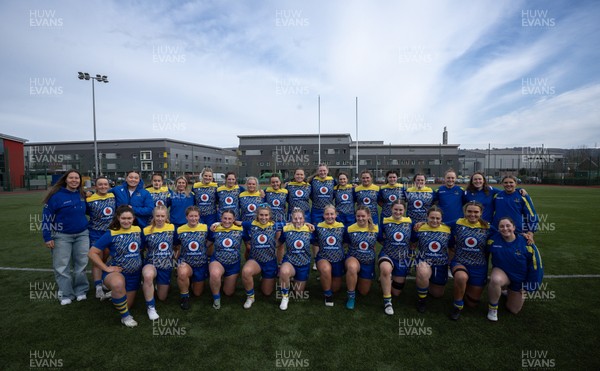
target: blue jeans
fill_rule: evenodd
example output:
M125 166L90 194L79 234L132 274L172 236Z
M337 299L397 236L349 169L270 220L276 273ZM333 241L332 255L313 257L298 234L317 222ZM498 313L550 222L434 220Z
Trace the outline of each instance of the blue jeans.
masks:
M52 251L53 268L59 291L58 295L59 299L68 298L73 299L77 296L86 294L89 288L89 284L85 270L88 263L89 241L89 232L87 229L82 232L74 234L55 233L53 237L55 245ZM71 274L71 263L73 266L73 274Z

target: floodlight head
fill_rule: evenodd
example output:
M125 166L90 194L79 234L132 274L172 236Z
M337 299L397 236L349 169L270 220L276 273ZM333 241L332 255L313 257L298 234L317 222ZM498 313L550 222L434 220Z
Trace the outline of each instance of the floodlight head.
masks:
M108 83L108 79L106 75L104 75L102 76L102 80L104 83Z
M84 73L84 76L85 80L90 80L90 74L88 73Z
M82 72L78 72L78 78L81 80L85 79L84 78L84 74Z

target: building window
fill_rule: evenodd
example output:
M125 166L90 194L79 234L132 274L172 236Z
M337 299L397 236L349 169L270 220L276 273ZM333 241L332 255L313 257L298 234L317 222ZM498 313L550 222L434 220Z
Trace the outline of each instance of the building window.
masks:
M116 170L117 168L117 164L115 163L106 163L106 169L109 170Z
M150 151L140 151L140 160L144 160L149 161L147 160L152 160L152 152Z
M142 161L141 164L141 170L144 171L153 171L153 162L151 161Z
M117 159L117 154L115 153L103 153L103 157L107 159Z
M245 153L245 155L249 156L253 156L260 155L262 154L262 150L246 150Z

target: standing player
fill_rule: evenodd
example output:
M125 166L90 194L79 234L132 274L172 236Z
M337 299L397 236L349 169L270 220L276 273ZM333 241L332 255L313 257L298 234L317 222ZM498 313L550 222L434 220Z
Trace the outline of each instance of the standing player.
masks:
M248 310L255 301L254 284L254 276L260 273L262 277L261 284L261 291L266 296L270 296L274 290L277 273L277 266L276 245L280 235L281 231L277 229L275 224L272 220L272 215L270 206L258 206L255 220L251 222L243 222L244 234L243 238L249 246L248 258L242 269L242 281L247 297L243 307Z
M451 233L450 228L442 223L442 212L440 208L436 206L432 206L427 213L427 223L421 226L413 237L413 241L418 240L418 260L416 272L416 284L418 296L417 309L420 313L425 313L428 293L437 298L442 297L444 293L444 289L448 278L448 248L450 243Z
M405 204L398 199L392 203L391 211L393 216L383 219L378 239L382 244L382 248L380 252L378 261L380 270L380 279L384 303L384 312L389 315L394 315L392 303L392 294L398 297L404 287L407 275L411 265L411 254L410 243L413 224L410 218L404 216L405 210Z
M373 184L373 177L370 171L364 170L361 174L361 185L354 188L356 205L357 205L357 209L362 206L369 208L370 213L375 224L379 224L378 209L378 203L377 203L379 192L379 187Z
M349 179L347 174L341 171L338 176L338 183L334 188L334 196L337 214L337 220L343 223L347 227L355 223L356 222L355 215L354 185L349 184Z
M201 173L201 181L193 184L192 191L194 194L196 207L198 205L200 216L200 222L208 226L212 225L218 221L217 204L217 190L218 186L216 182L213 181L213 172L211 168L204 168Z
M169 223L167 208L163 204L155 207L151 224L143 230L142 242L146 252L144 263L142 270L143 284L143 292L146 302L148 315L150 320L155 320L159 318L156 308L154 296L154 279L156 278L157 290L157 296L159 300L163 301L167 298L173 266L174 246L174 234L175 228L173 224Z
M531 240L533 237L533 233L537 230L538 224L538 216L536 212L532 201L529 195L524 195L516 191L516 178L509 174L502 179L504 190L496 194L494 198L494 208L493 227L498 231L499 222L501 218L508 217L514 221L517 233L524 233L528 235L526 239Z
M323 221L323 213L325 206L332 204L333 200L335 182L332 176L328 176L328 167L324 164L320 164L317 171L317 175L310 180L311 190L311 199L312 203L311 210L311 222L315 225Z
M85 271L88 261L87 256L89 249L89 242L88 221L86 217L86 202L81 175L78 171L73 169L66 172L49 191L44 200L42 231L46 247L51 249L54 274L59 290L58 294L61 305L69 305L75 297L78 301L85 300L89 285ZM71 275L71 264L73 268L73 275Z
M187 189L188 183L186 177L181 176L176 179L176 189L170 193L170 220L175 227L175 231L180 226L187 222L185 214L188 207L195 204L195 195Z
M317 225L314 234L314 241L317 247L317 251L315 259L320 275L320 280L322 288L324 292L326 306L334 306L333 293L338 292L341 287L342 279L344 272L344 262L345 254L343 245L345 232L345 226L340 222L336 221L336 208L332 205L327 205L323 210L324 221Z
M235 173L231 172L226 173L226 178L225 185L221 186L217 188L217 193L218 207L219 219L221 219L222 215L225 210L229 210L233 212L234 220L239 217L239 194L245 190L238 186Z
M286 223L286 207L288 194L288 190L281 188L281 180L277 174L270 177L270 187L266 188L264 200L269 206L272 212L272 219L275 223L277 230L281 230Z
M488 250L491 256L492 270L488 287L489 307L487 318L491 321L498 321L498 302L503 288L508 287L506 306L511 313L516 314L521 310L524 303L526 291L535 291L539 289L543 276L543 265L538 249L533 243L529 243L522 235L516 235L516 225L509 217L499 219L499 232L492 236L488 242Z
M96 193L86 198L86 212L89 217L89 234L90 246L93 246L96 241L107 231L109 225L112 220L116 208L116 204L114 194L108 192L110 186L107 178L100 176L95 181L95 187ZM110 293L105 294L102 285L102 271L96 265L92 265L92 277L94 281L96 298L103 300L110 297ZM103 253L104 262L108 256L108 250Z
M239 220L243 222L252 222L256 216L256 212L258 205L262 203L262 197L261 193L258 189L258 179L255 177L246 177L246 190L240 193L239 198L240 211Z
M127 173L126 180L123 184L116 187L111 190L115 197L117 207L124 205L129 205L135 213L137 225L143 228L148 225L154 208L154 202L149 192L144 187L143 181L141 180L139 172L132 170Z
M106 286L111 290L113 307L121 314L121 323L128 327L136 327L137 323L128 310L133 306L136 293L140 286L142 262L141 251L141 228L134 225L135 216L132 208L127 205L120 205L116 210L114 218L106 232L89 251L88 255L89 259L103 271L103 280ZM102 254L107 247L110 252L111 259L106 265L103 261Z
M285 244L285 254L282 261L279 274L282 299L280 305L280 310L287 310L289 302L290 279L294 276L295 286L295 291L299 293L304 291L309 276L311 255L310 254L310 245L312 233L309 227L305 222L305 211L296 207L291 213L292 222L283 227L283 231L279 239L279 248Z
M415 223L427 222L427 211L433 204L434 193L432 189L425 186L425 174L416 174L413 179L415 185L405 190L404 195L407 205L407 216Z
M382 207L381 214L381 219L387 218L392 216L392 204L398 200L402 201L404 197L404 189L402 185L398 183L398 174L396 170L391 170L386 173L386 179L387 183L380 188L378 199L378 204Z
M178 251L177 281L180 293L180 307L184 310L188 310L190 306L189 300L190 296L190 280L192 291L196 297L200 296L204 288L205 281L208 277L207 244L207 238L208 228L206 224L199 223L200 217L200 209L196 206L191 206L186 209L186 217L187 223L178 228L176 232L175 244L179 246Z
M213 252L209 266L210 286L213 298L213 308L218 310L221 306L220 294L222 277L223 279L223 293L228 296L234 295L236 281L240 271L240 251L242 239L243 228L234 224L235 216L233 209L226 209L221 214L221 221L216 227L209 240L213 245Z
M311 187L309 183L305 182L305 171L299 168L295 170L293 181L287 183L286 188L288 192L288 220L291 220L291 212L297 208L301 209L305 213L304 220L310 224L310 202Z
M151 186L146 188L150 194L153 200L155 206L163 205L164 206L170 206L170 191L168 187L164 184L163 175L156 173L151 176Z
M355 291L357 288L361 295L367 295L370 289L375 270L375 250L378 234L378 225L374 222L370 212L370 208L365 206L359 206L356 211L356 223L347 228L347 240L349 244L347 256L345 263L346 271L346 279L348 299L346 305L347 308L352 310L355 306Z
M454 170L450 169L446 171L444 178L445 184L440 186L434 193L434 200L443 211L443 223L452 228L456 222L463 214L462 210L464 190L455 184L456 180L456 174Z
M463 208L465 217L458 219L453 228L453 233L455 254L450 264L454 280L454 287L453 292L454 296L453 309L449 317L453 320L458 320L465 302L472 308L479 303L487 278L488 267L487 263L486 246L490 230L489 223L482 219L484 207L476 201L469 201Z

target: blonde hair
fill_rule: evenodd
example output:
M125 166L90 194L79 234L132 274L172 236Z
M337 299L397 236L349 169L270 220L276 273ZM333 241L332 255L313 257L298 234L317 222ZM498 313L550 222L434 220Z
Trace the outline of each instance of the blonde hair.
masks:
M152 217L153 215L150 225L150 230L151 234L153 232L155 227L156 227L156 222L154 218L156 214L157 211L164 211L166 216L165 224L170 223L168 210L166 206L162 205L158 205L153 209L152 213Z

